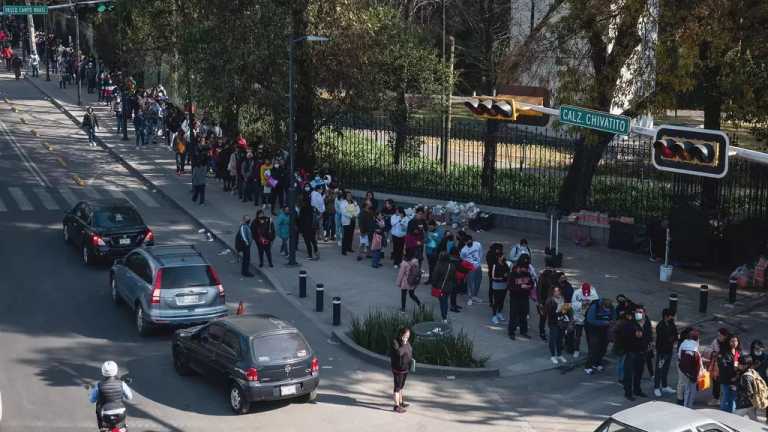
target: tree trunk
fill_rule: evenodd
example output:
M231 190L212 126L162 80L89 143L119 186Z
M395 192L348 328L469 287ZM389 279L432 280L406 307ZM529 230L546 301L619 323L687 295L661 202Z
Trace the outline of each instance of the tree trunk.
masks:
M596 169L605 149L614 137L610 134L595 132L585 132L584 137L577 142L573 160L566 177L561 187L559 199L559 208L569 212L587 208L587 201Z
M237 104L226 104L223 108L222 112L221 125L222 130L227 131L228 135L232 130L231 136L238 136L240 132L239 122L240 108Z
M704 64L703 73L704 123L704 129L720 130L721 124L721 115L722 99L719 84L719 79L720 71L717 65L710 63L711 49L709 42L705 41L700 48L700 57ZM704 210L708 212L715 212L719 209L721 180L719 179L704 177L702 179L702 193L701 200Z
M395 140L393 148L393 164L396 166L400 165L403 152L406 146L409 134L408 126L409 116L408 106L406 100L406 94L404 89L401 89L398 95L398 102L394 112L391 115L392 122L395 132Z
M29 42L29 48L30 56L37 55L37 50L35 40L35 27L34 22L33 15L29 14L27 17L27 22ZM30 7L30 0L26 0L26 5Z
M495 176L496 178L496 165L498 142L498 133L500 126L500 122L493 120L487 120L484 137L484 144L483 159L481 177L481 187L484 194L491 197L495 193L496 187Z
M297 141L296 162L296 168L302 168L309 171L313 171L316 161L316 156L314 150L314 91L313 68L307 41L294 44L295 63L296 67L295 129ZM295 0L292 11L293 31L293 37L299 37L307 35L309 30L308 0Z

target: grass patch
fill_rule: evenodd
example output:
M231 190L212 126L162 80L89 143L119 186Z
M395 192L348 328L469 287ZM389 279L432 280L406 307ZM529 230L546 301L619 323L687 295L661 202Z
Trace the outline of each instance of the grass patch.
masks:
M350 337L359 345L378 354L389 355L391 343L400 328L405 327L411 327L416 323L435 320L435 314L432 308L421 307L413 309L408 316L398 312L373 309L364 317L353 317ZM412 340L414 355L418 362L433 365L476 368L484 367L487 362L488 357L477 357L474 351L473 341L461 330L456 334L443 336L432 339L418 339Z

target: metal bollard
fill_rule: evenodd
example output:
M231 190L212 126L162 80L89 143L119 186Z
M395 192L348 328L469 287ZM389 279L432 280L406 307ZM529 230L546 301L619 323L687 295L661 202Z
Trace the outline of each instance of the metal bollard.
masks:
M729 304L733 304L736 302L736 298L737 282L736 280L729 280L729 284L728 301Z
M304 269L299 272L299 298L303 298L307 297L307 273Z
M324 308L324 285L320 283L319 282L316 286L316 312L322 312Z
M678 299L678 295L674 293L673 293L669 295L669 305L668 307L669 309L673 315L677 315Z
M701 285L700 287L699 304L699 312L701 313L705 313L707 312L708 302L708 286L706 285Z
M332 322L333 326L339 326L341 322L341 297L333 297L332 304Z

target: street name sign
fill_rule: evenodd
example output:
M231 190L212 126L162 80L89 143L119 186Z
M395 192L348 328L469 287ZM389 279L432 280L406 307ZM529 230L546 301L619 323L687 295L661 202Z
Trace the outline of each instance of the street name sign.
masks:
M620 135L628 135L630 131L630 125L631 119L626 116L614 115L589 109L567 105L560 106L560 121L564 123Z
M48 14L48 5L5 5L3 9L3 14L6 15L43 15Z

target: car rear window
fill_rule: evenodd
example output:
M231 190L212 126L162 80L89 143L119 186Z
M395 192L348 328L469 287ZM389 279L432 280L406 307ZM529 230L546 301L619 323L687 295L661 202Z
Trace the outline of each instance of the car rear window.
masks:
M132 207L110 207L112 208L99 209L94 212L94 226L105 228L111 228L129 226L142 225L143 223L139 214Z
M254 338L252 342L254 358L257 364L266 364L293 361L303 359L309 357L309 348L303 337L297 333L288 333L286 334L272 335Z
M177 288L200 287L211 286L216 285L215 280L208 266L206 265L196 265L192 266L166 267L162 269L162 288Z

